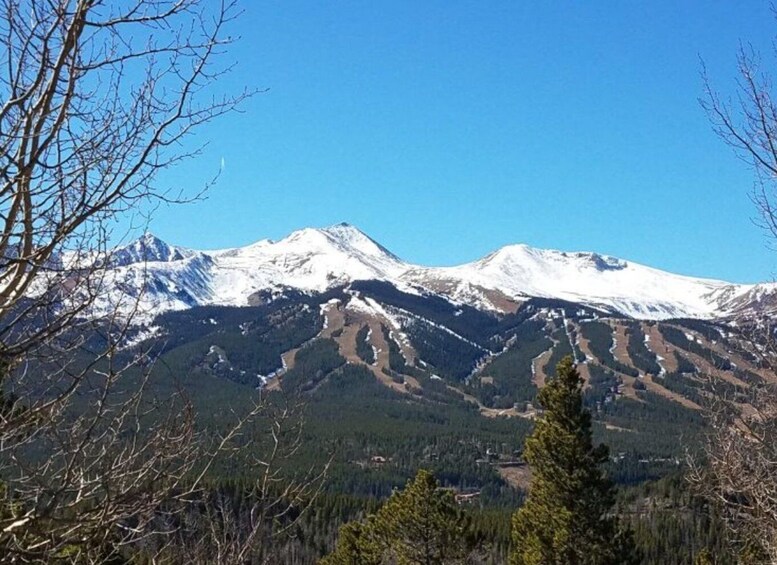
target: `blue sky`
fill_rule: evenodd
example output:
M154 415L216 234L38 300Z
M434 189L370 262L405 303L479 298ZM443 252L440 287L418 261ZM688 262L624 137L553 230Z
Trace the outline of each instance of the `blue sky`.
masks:
M702 93L700 56L722 92L732 91L739 41L752 42L777 74L777 59L768 59L777 24L766 2L459 2L451 1L331 2L243 0L244 13L231 30L242 38L226 55L238 65L218 86L269 88L243 106L242 112L203 127L194 141L209 143L202 156L162 175L160 183L195 190L225 162L223 175L203 203L157 209L150 229L169 242L199 248L237 247L265 237L280 238L296 228L347 221L356 225L406 260L443 266L473 260L509 242L567 250L593 250L685 274L748 282L770 279L777 273L777 252L767 249L765 235L752 224L752 172L714 134L697 100Z

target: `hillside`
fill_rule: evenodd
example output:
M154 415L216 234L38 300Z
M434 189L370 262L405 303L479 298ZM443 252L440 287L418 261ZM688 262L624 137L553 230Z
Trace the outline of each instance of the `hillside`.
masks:
M483 516L506 516L523 498L532 478L521 457L524 440L539 413L536 395L561 358L572 354L585 381L584 402L593 415L595 439L610 446L609 474L621 485L644 489L645 481L676 477L689 450L696 450L704 427L702 405L719 394L739 400L744 412L754 384L777 383L761 345L751 340L752 321L771 316L771 285L746 286L679 276L593 253L568 253L510 246L480 261L459 267L427 268L407 264L352 226L336 226L322 230L301 230L278 242L264 241L244 248L207 252L177 248L149 235L116 253L108 285L121 282L113 296L131 295L152 310L135 321L125 353L152 362L151 389L162 396L183 391L196 407L199 428L217 434L228 427L232 417L262 398L275 406L300 405L304 428L299 446L284 467L292 475L331 462L323 500L349 499L353 507L342 520L359 514L357 510L391 494L421 467L432 470L442 483ZM254 472L251 448L244 455L214 468L214 476L246 481ZM267 440L268 421L259 419L246 433L247 441L260 445Z
M523 479L502 464L514 458L537 412L535 393L564 355L573 354L586 381L586 402L594 414L597 436L611 445L613 473L623 482L661 476L674 470L703 424L699 408L710 394L746 395L752 383L776 380L773 374L759 363L735 326L709 321L685 319L641 321L570 302L533 298L518 304L514 312L498 313L456 303L437 294L402 291L387 281L356 281L321 293L285 292L259 305L242 307L200 306L157 316L149 339L137 347L154 350L160 374L184 380L194 400L202 404L206 427L222 408L239 403L255 389L302 396L309 407L307 441L300 458L317 462L336 452L338 475L352 478L331 488L362 494L379 483L383 493L401 483L405 474L422 463L433 467L456 486L494 491L494 500L506 500L508 483L520 487ZM378 465L365 464L377 455L386 460ZM150 329L140 328L138 339Z

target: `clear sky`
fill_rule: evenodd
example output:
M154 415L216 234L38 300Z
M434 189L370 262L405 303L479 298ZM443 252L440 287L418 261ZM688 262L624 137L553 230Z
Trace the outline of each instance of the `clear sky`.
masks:
M280 238L295 229L346 221L356 225L407 261L435 266L469 262L509 242L566 250L593 250L685 274L754 283L777 275L777 252L767 249L765 235L751 223L754 210L748 198L753 179L751 172L714 134L697 100L702 93L700 56L722 92L731 92L736 72L735 54L740 41L753 42L777 77L777 62L770 51L777 24L766 2L675 1L518 2L398 1L323 2L242 0L245 12L231 31L242 38L228 53L238 66L219 86L269 88L243 106L243 111L202 128L196 140L210 144L201 157L163 175L162 182L195 190L225 162L223 174L205 202L157 210L150 229L170 243L206 249L243 245L265 237Z

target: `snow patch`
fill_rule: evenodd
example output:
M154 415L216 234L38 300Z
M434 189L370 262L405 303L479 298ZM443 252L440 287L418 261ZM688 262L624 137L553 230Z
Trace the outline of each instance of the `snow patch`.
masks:
M134 347L149 339L159 337L162 332L162 327L154 325L150 326L140 327L140 329L130 337L125 339L122 344L122 349L129 349Z

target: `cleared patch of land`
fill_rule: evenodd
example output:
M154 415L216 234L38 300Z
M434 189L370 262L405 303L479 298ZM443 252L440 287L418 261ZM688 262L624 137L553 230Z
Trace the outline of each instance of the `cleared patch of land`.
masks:
M512 487L526 491L529 490L531 483L531 471L527 464L496 464L495 467L502 478Z

